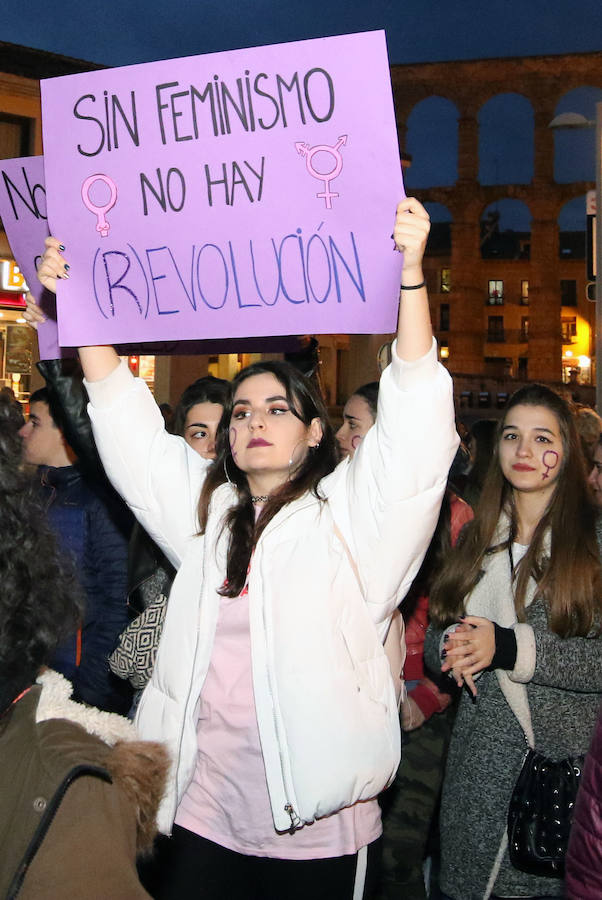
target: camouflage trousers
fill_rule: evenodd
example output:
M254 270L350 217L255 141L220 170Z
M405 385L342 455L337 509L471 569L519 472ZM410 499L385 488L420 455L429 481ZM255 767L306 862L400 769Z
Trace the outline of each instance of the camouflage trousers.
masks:
M404 732L402 761L393 784L380 797L383 821L383 839L381 885L376 900L425 900L426 896L423 874L423 862L426 855L433 818L437 808L443 778L448 745L456 709L453 703L446 711L434 715L415 731Z

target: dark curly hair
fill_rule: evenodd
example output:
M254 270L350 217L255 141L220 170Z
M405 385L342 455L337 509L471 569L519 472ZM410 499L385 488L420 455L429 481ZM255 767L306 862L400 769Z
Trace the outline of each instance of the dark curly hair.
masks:
M0 397L0 583L2 587L0 594L0 713L4 712L18 694L34 682L41 667L48 663L59 643L75 630L82 618L82 600L74 575L58 551L54 537L48 526L45 513L33 495L30 481L21 469L22 447L9 402Z

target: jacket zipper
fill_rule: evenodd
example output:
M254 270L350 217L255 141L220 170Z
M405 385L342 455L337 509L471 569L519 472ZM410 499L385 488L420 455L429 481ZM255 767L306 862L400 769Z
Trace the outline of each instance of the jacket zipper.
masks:
M283 809L287 812L291 819L291 825L289 829L288 828L288 833L292 835L297 829L301 827L301 820L290 803L286 803Z
M298 829L302 827L304 823L292 804L287 798L288 790L277 718L272 685L271 673L267 657L268 643L268 632L265 605L262 601L262 616L266 648L266 670L269 695L280 763L280 773L286 801L283 808L292 822L287 832L292 835ZM289 510L285 519L278 521L272 520L260 538L259 543L263 544L266 537L283 524L290 515L310 504L306 502L294 510ZM247 574L247 581L249 580L250 570Z
M268 649L268 630L266 616L265 604L262 601L262 615L266 647L266 670L269 695L271 704L272 714L280 764L280 772L286 801L284 805L284 810L290 818L291 822L288 832L292 835L299 828L303 825L301 818L295 810L293 806L287 798L287 784L281 743L280 738L272 685L272 680L267 651Z

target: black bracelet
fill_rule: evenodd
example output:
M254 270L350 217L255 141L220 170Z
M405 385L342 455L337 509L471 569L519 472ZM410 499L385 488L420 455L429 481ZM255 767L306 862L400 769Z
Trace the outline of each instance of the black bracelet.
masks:
M420 283L415 285L409 286L401 284L401 290L417 290L426 287L426 282L424 280Z

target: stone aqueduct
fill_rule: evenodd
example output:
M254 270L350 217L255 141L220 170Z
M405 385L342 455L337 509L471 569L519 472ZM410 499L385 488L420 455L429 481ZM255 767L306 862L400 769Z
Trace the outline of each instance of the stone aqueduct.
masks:
M454 370L479 373L483 358L482 331L483 295L475 273L483 265L480 259L480 217L489 204L504 197L522 201L527 205L532 217L529 279L530 315L529 346L529 375L530 379L559 380L561 355L558 240L558 216L563 204L594 187L592 182L579 181L561 184L554 181L554 132L548 127L555 114L558 102L568 92L583 86L602 88L602 53L401 65L392 66L392 79L401 150L406 146L407 121L412 111L422 100L435 96L451 101L458 110L458 164L456 185L416 190L420 199L444 204L452 216L452 294L450 298L454 308L453 350ZM479 154L479 110L492 98L510 92L528 99L533 111L533 177L530 183L483 185L478 180Z

